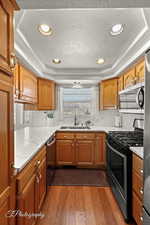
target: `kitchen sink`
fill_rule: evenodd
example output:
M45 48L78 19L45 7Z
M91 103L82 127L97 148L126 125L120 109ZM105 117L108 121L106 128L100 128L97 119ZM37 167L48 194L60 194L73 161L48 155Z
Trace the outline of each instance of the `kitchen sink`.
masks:
M92 129L90 127L84 126L63 126L59 129Z

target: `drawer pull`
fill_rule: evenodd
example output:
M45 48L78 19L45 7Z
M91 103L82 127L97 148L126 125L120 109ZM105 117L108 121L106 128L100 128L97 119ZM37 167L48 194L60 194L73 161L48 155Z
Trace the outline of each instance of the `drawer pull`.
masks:
M140 219L143 223L143 217L141 215Z
M143 188L142 189L141 187L140 192L143 196Z
M143 169L141 169L140 172L143 176Z
M41 161L39 159L37 162L37 165L40 165Z
M64 136L64 138L67 138L67 136Z

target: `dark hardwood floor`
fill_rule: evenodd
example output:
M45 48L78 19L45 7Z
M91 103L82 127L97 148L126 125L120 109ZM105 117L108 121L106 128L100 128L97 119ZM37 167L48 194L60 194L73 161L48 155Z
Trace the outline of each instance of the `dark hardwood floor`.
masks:
M52 187L48 187L48 191L47 195L42 211L45 215L44 219L39 219L37 225L127 225L124 221L123 217L109 187L103 187L71 186L54 186Z

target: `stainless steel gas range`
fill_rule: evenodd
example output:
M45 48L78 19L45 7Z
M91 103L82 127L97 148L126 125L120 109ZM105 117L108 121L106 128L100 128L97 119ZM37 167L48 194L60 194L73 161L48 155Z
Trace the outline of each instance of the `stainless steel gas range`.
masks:
M110 132L107 136L106 142L107 150L107 172L109 181L114 195L117 201L124 216L126 222L129 222L131 220L132 216L132 172L131 174L132 168L132 153L129 147L138 146L136 147L143 146L143 130L141 129L137 129L134 131L128 131Z

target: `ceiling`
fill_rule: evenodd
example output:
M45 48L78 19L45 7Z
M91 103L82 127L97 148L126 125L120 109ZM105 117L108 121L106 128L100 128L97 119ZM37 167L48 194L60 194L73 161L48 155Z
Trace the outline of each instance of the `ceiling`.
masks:
M40 9L32 10L21 10L15 13L15 47L17 55L22 61L40 76L55 80L59 83L71 83L74 81L79 80L84 83L96 83L105 78L115 76L120 73L123 69L141 55L150 45L150 32L149 28L150 22L150 9L126 9L122 8L118 9L75 9L52 9L44 10ZM44 36L39 33L38 28L38 24L48 24L53 30L53 34L50 36ZM123 24L124 28L123 32L117 36L111 36L110 33L112 26L118 23ZM106 61L101 65L96 64L96 60L101 57ZM62 62L59 64L55 64L51 61L55 58L59 58ZM23 0L18 1L23 4ZM49 2L45 0L45 4Z
M37 0L17 0L17 1L21 8L28 9L45 9L72 8L106 8L125 8L132 7L130 8L141 7L150 7L150 1L148 0L106 0Z

